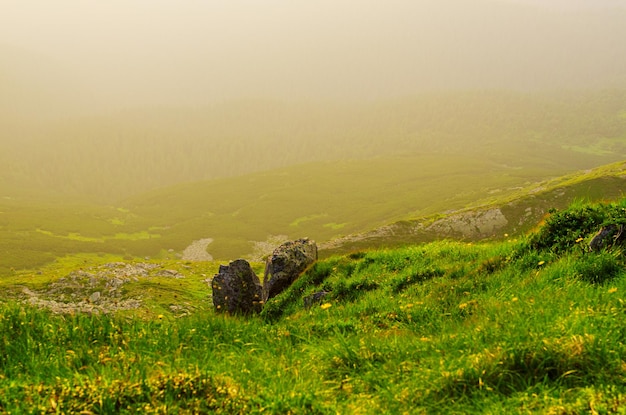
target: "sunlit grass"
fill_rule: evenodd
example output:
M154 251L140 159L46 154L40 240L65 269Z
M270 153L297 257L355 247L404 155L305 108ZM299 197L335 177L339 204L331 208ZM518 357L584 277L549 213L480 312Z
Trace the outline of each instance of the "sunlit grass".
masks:
M145 310L128 311L115 315L55 315L10 301L0 304L0 410L11 411L126 413L366 413L589 413L622 413L626 404L625 366L622 357L626 352L622 327L626 324L626 275L621 247L598 254L579 249L576 245L564 251L534 248L527 239L506 242L473 244L445 241L393 249L367 250L318 261L285 292L269 301L260 317L215 316L208 300L208 287L200 275L215 272L218 264L164 262L162 267L176 269L186 274L184 279L149 278L129 288L132 294L142 293L148 304ZM52 278L78 265L86 268L112 258L68 257L45 270L45 277ZM176 297L193 305L186 316L176 316L167 309ZM327 292L321 301L305 308L303 298L320 291ZM260 272L263 264L255 264L255 271Z

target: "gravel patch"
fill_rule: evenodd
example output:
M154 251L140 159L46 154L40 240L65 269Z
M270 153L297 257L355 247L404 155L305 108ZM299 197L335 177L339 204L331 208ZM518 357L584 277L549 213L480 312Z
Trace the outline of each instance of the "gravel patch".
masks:
M207 248L214 240L211 238L208 238L194 241L184 250L182 255L182 259L186 261L213 261L213 257L207 252Z

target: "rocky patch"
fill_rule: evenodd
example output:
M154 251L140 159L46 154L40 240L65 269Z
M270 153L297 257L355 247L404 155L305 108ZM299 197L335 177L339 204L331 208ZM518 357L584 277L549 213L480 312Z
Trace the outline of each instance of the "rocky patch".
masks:
M122 262L107 263L107 264L87 270L80 270L74 271L52 283L44 290L34 291L27 288L23 288L24 302L29 304L50 310L55 313L72 313L81 312L97 314L107 314L123 310L138 309L142 304L142 296L130 297L126 294L125 286L132 282L137 282L141 279L147 279L155 277L177 278L185 278L182 274L174 270L162 269L158 264L144 263L131 264Z
M213 242L213 238L206 238L200 240L194 241L184 250L182 255L182 259L186 261L212 261L213 257L207 251L207 246Z
M430 225L427 230L441 235L453 237L459 237L471 239L482 238L492 236L507 225L508 221L502 212L499 208L488 209L490 210L465 212L453 215L437 221Z

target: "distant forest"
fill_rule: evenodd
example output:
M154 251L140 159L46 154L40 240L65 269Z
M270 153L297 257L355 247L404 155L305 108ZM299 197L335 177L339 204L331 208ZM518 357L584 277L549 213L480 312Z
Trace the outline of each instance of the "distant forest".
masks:
M0 140L0 196L44 189L57 196L82 196L93 201L112 203L141 192L178 183L234 176L307 162L364 159L388 156L423 154L469 154L512 166L518 157L536 157L538 165L549 165L560 170L582 169L626 158L626 90L606 90L598 92L521 93L505 92L478 92L439 94L364 104L296 103L273 101L242 101L189 110L165 108L113 114L99 117L32 123L5 120L4 136Z

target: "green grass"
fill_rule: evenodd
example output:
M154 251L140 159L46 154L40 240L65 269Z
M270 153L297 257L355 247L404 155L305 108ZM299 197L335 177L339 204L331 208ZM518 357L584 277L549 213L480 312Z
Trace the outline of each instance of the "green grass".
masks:
M536 234L513 241L484 243L442 241L399 248L360 251L319 261L303 274L290 289L269 301L260 316L251 318L215 315L209 306L181 318L159 315L163 303L155 297L168 291L198 301L209 294L197 275L218 265L178 264L180 271L188 273L180 289L178 279L157 293L155 280L138 287L149 296L152 313L109 315L55 315L8 300L0 304L0 411L15 413L136 413L353 413L357 414L398 413L623 413L626 409L626 339L623 328L626 323L626 279L624 247L618 245L594 254L585 247L597 224L625 219L626 200L611 204L591 205L582 202L552 213ZM37 284L38 288L76 265L93 266L91 256L58 262ZM322 290L329 292L320 302L305 309L302 298Z
M416 230L414 226L447 216L444 212L500 206L509 223L498 234L516 236L530 230L552 206L563 207L575 199L599 200L620 197L623 191L623 162L537 182L546 173L529 169L519 171L483 161L441 155L378 159L363 161L311 164L236 178L182 185L149 193L126 202L124 208L63 201L43 201L24 199L0 200L0 275L11 275L15 270L30 269L47 264L57 257L79 253L99 253L133 257L176 258L192 241L209 237L215 239L208 249L214 258L224 260L251 255L255 241L265 241L272 235L282 234L292 239L307 236L321 244L339 236L361 233L392 224L394 234L368 238L362 242L345 243L320 254L324 255L380 246L395 246L441 239L441 235Z
M442 213L496 204L513 216L511 225L526 214L515 200L535 196L538 205L552 205L538 189L577 188L557 202L561 208L577 196L600 198L623 187L600 176L608 174L604 169L595 170L599 180L592 184L590 175L579 172L626 158L625 90L523 94L499 91L434 94L382 102L346 105L251 102L227 103L190 112L172 109L129 113L44 124L25 125L0 138L0 275L44 265L62 255L93 252L136 257L158 257L171 249L180 254L194 239L214 238L209 249L214 258L226 260L251 254L257 243L280 233L292 239L307 236L321 243L337 237L365 232L403 220L427 221ZM436 239L441 236L397 232L398 240L352 245L322 253L326 255L393 243L420 242ZM520 234L528 229L512 226L501 233ZM557 178L570 174L571 186ZM537 222L535 215L524 223ZM584 189L582 175L590 186Z
M417 209L433 212L438 210L465 206L471 200L480 196L486 187L509 187L529 178L500 176L491 172L491 163L445 156L426 156L374 160L366 162L344 162L312 164L231 179L183 185L150 193L126 202L124 208L72 203L22 199L0 200L0 275L9 273L10 269L29 269L46 263L55 257L82 252L99 252L140 257L157 256L162 251L173 250L180 253L194 240L210 237L215 240L209 249L214 258L229 259L249 254L253 251L253 241L265 241L270 235L283 234L293 238L307 236L321 243L339 235L368 230L406 216ZM447 191L433 192L436 186L448 186ZM468 176L462 182L463 172Z

